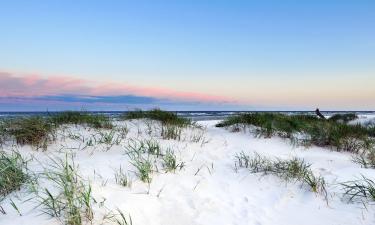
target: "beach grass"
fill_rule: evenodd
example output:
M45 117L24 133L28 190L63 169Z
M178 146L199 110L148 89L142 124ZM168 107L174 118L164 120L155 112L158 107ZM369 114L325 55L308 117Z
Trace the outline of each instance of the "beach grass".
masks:
M29 177L26 170L26 161L18 152L6 153L0 150L0 198L4 197L8 194L15 190L19 190L22 185L26 182Z
M131 160L130 163L137 169L136 174L139 178L142 181L146 183L151 183L152 179L153 168L153 164L152 160L148 157L146 158L141 155L137 154L129 154Z
M166 140L181 140L182 131L182 127L180 125L170 124L166 124L161 127L161 137Z
M156 157L158 157L162 156L162 149L160 144L158 140L150 139L141 140L135 139L130 139L125 147L126 151L127 149L127 154L130 154L131 156L136 155L138 156L144 154L152 155Z
M353 162L354 162L361 165L364 168L375 168L375 149L370 149L366 151L365 151L360 154L357 154L353 156Z
M158 109L151 110L145 111L140 110L132 111L128 112L121 117L126 120L135 119L148 119L160 122L161 124L160 135L163 139L170 140L170 139L177 140L181 140L181 137L183 128L194 125L191 120L186 118L180 117L174 112L165 111ZM151 134L150 126L148 126L148 133Z
M0 147L6 142L7 138L8 135L6 131L6 127L7 127L4 119L0 119Z
M311 165L306 163L304 160L298 158L286 159L286 160L278 158L271 159L260 155L256 153L252 155L248 155L242 152L235 156L235 164L236 168L246 168L252 173L272 174L286 181L292 181L290 180L298 181L309 186L311 191L323 194L325 197L327 194L325 186L325 182L323 178L319 176L315 176L310 167Z
M48 143L49 143L55 140L55 127L47 120L41 117L37 116L30 117L23 117L11 119L6 122L6 131L7 135L14 138L18 145L30 145L36 147L37 149L41 148L46 150Z
M362 176L362 178L358 180L346 182L341 184L344 188L345 194L344 192L344 196L348 197L349 202L350 201L361 201L365 200L374 202L375 200L375 182L372 180L364 176Z
M91 186L83 182L77 171L77 167L74 163L73 158L71 158L66 155L64 159L50 159L53 163L43 174L45 178L53 183L55 187L53 191L46 188L42 191L36 191L37 197L40 203L39 204L42 209L42 212L53 217L55 217L62 221L63 224L72 225L79 225L84 224L85 221L92 221L94 216L92 205L95 201L92 196Z
M354 113L345 113L341 114L335 114L328 118L330 119L327 120L331 121L347 123L358 118L358 116Z
M130 187L132 182L131 181L130 177L128 175L122 168L121 166L119 169L115 171L115 180L116 184L117 184L124 187Z
M184 164L183 162L179 162L177 161L177 157L174 152L170 149L168 149L165 154L164 154L162 159L163 161L163 166L167 173L168 172L173 172L177 170L178 168L181 169L183 168Z
M153 110L143 111L144 110L129 111L121 117L127 120L132 119L149 119L159 121L164 125L168 125L185 126L192 124L191 120L190 120L186 118L180 117L175 113L158 109L151 109Z
M127 217L121 210L117 208L116 213L110 213L110 214L107 219L107 220L116 224L117 225L131 225L133 224L131 216L129 215L127 219Z
M308 115L289 115L277 113L247 113L226 118L226 119L216 125L218 127L233 127L235 128L241 126L251 126L255 129L252 130L256 136L269 138L273 136L278 136L291 139L294 142L301 143L305 145L314 145L324 147L334 147L339 151L345 151L357 153L362 150L372 148L373 142L369 135L369 128L358 124L352 125L340 122L337 122L342 119L334 119L330 120L320 119L314 116ZM344 115L343 118L350 117Z
M82 125L86 125L95 128L105 128L109 129L113 127L113 126L109 117L104 115L96 115L83 111L64 111L62 112L54 113L49 116L49 120L54 124L58 126L60 125L67 124Z
M372 137L375 137L375 125L372 125L367 128L368 130L368 135Z
M66 111L64 112L55 113L44 116L31 116L19 117L8 119L4 119L0 121L0 146L9 140L15 140L16 143L22 146L25 145L30 145L38 149L42 149L46 150L47 146L56 139L56 132L59 127L64 124L77 125L86 125L93 128L113 129L113 125L109 117L102 115L93 115L86 112L76 111Z

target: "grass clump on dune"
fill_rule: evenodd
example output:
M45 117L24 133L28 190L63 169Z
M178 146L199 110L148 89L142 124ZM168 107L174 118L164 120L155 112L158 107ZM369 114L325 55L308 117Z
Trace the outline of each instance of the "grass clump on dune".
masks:
M84 183L78 174L77 167L74 163L73 159L69 159L67 155L64 159L50 159L54 162L51 166L52 169L48 169L44 174L45 178L54 184L54 190L50 190L46 188L42 191L36 190L36 194L43 212L60 220L63 224L72 225L78 225L85 224L85 221L90 222L93 220L94 215L92 205L95 201L92 196L91 186Z
M300 115L290 116L282 114L276 113L248 113L226 118L225 120L221 122L216 125L218 127L226 127L234 125L252 125L258 128L256 131L258 135L266 137L270 137L276 134L282 135L283 136L290 137L293 133L301 131L308 124L319 121L319 119L313 116L305 115Z
M7 134L6 129L5 120L0 120L0 147L4 144L7 138Z
M328 119L329 121L333 121L338 122L347 123L358 118L358 116L354 113L347 113L343 114L335 114Z
M140 110L127 112L122 118L129 120L130 119L149 119L161 122L161 129L160 134L163 139L168 139L179 140L181 139L182 129L188 126L193 124L190 119L179 117L176 113L165 111L158 109L152 109L154 110L144 111Z
M132 111L127 112L123 117L125 119L145 119L143 118L159 121L164 125L171 125L186 126L191 124L191 120L190 120L186 118L179 117L176 113L165 111L158 109L152 109L154 110L144 111L140 110Z
M180 171L184 166L184 163L182 162L178 162L175 153L170 149L168 150L167 150L162 159L163 161L163 166L167 172L173 172L177 170L179 167Z
M344 188L345 191L344 196L348 197L349 202L350 201L356 201L358 200L363 201L361 200L375 201L375 182L372 180L363 176L361 180L359 180L347 182L341 184Z
M115 171L115 180L116 184L120 185L124 187L130 187L131 185L131 181L130 177L126 174L122 168L121 166L119 169Z
M170 139L175 140L181 140L182 130L180 126L172 125L165 125L161 127L161 136L163 139L170 140Z
M368 135L372 137L375 137L375 125L371 125L373 126L369 126L368 129Z
M151 183L152 179L153 168L153 164L152 160L148 157L149 158L144 158L143 156L136 154L132 155L131 156L131 162L130 162L136 169L137 170L136 173L140 180L147 183Z
M350 125L333 122L321 122L317 124L311 124L303 131L308 134L308 138L306 140L308 143L323 147L328 146L334 146L337 150L342 151L340 150L347 151L357 153L362 149L367 149L371 147L372 141L367 134L367 129L360 125Z
M55 128L50 122L43 118L36 116L31 117L25 117L12 119L8 121L5 129L7 134L8 135L16 140L17 144L24 145L30 145L36 147L37 149L41 148L46 149L49 142L55 140Z
M11 153L6 153L0 150L0 198L5 196L13 191L20 189L21 185L27 181L28 177L26 170L26 161L22 158L20 154L15 152Z
M93 115L83 112L68 111L66 112L55 113L44 117L39 116L19 117L0 121L0 146L9 140L14 140L18 144L22 146L25 145L30 145L38 149L46 149L49 143L53 142L56 138L56 131L62 124L76 124L74 125L83 124L95 128L113 128L110 118L103 115Z
M110 120L110 118L104 115L94 115L87 112L79 111L65 111L63 112L55 113L52 115L50 117L51 122L58 126L64 124L85 125L95 128L112 128L113 126Z
M375 168L375 149L370 149L354 156L353 157L353 162L354 162L361 165L364 168Z
M130 139L125 147L127 151L127 153L133 156L137 155L138 156L142 154L146 154L151 155L158 157L162 156L162 149L160 143L156 140L151 139L147 140L136 140Z
M236 168L247 168L252 173L256 173L271 174L276 176L286 181L295 180L307 185L310 187L311 191L322 194L325 196L327 195L325 186L325 182L322 177L318 177L314 175L310 168L311 165L307 163L303 160L296 158L284 160L278 158L272 159L267 158L260 155L256 153L253 156L247 155L243 152L239 153L241 154L236 155L236 160L235 164Z
M288 115L277 113L248 113L230 117L216 125L217 127L242 126L250 126L254 128L252 131L258 136L268 137L279 136L285 138L289 138L294 141L307 145L315 145L323 147L329 146L334 147L339 151L347 151L357 153L362 150L368 150L373 144L371 139L369 136L369 129L360 125L351 125L333 120L328 120L320 119L314 116L308 115Z

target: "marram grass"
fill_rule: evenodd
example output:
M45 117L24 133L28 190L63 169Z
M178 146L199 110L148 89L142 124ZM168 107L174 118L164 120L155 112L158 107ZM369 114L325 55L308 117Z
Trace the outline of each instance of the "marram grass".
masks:
M93 115L86 112L74 111L67 111L65 112L54 113L43 117L41 116L37 116L19 117L0 121L0 146L6 143L6 141L13 140L20 145L30 145L38 149L46 149L49 144L56 140L56 130L62 125L66 124L83 125L95 128L102 128L106 129L113 128L112 122L109 117L102 115Z
M255 135L268 138L274 136L278 136L291 139L294 142L301 143L305 145L314 145L324 147L333 147L340 151L347 151L355 153L371 148L373 145L373 141L370 137L371 132L370 128L358 124L352 125L336 121L340 119L324 120L314 116L306 115L288 115L277 113L247 113L226 118L215 126L220 127L234 127L233 129L240 126L250 126Z
M158 109L154 109L152 110L146 111L138 110L134 111L130 111L123 115L124 120L125 119L149 119L159 121L164 125L187 126L186 125L191 125L191 120L187 119L188 118L179 117L176 113L165 111Z
M314 174L310 168L310 164L307 164L304 160L297 158L288 159L284 160L279 158L270 159L255 153L252 155L248 155L243 152L241 152L234 157L236 158L235 165L236 168L244 168L248 169L252 173L259 173L275 175L283 180L288 181L298 181L309 186L311 191L322 194L327 198L327 194L325 185L325 181L322 177L314 175Z
M26 165L26 161L18 152L6 153L0 150L0 199L4 197L13 191L17 190L26 182L28 178Z

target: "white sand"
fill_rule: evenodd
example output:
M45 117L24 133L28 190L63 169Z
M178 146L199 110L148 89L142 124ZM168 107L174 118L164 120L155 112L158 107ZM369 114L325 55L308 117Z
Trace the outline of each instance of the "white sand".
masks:
M232 133L222 128L213 127L217 121L204 121L199 123L208 127L204 137L209 142L203 145L186 141L159 140L165 148L170 147L175 149L179 160L185 162L185 168L174 173L165 173L160 167L158 172L154 172L150 187L139 180L133 172L134 168L130 163L125 151L126 140L105 152L105 146L90 147L83 150L68 150L68 148L77 148L81 143L73 140L60 141L50 146L46 152L36 151L27 146L17 149L26 157L35 157L29 164L29 168L36 172L42 170L42 165L48 165L50 155L63 157L66 150L76 152L75 162L79 165L79 173L93 186L93 195L98 202L104 201L106 209L94 204L95 224L101 224L101 217L106 211L118 208L131 215L134 225L283 225L344 225L375 224L375 206L358 203L348 203L342 197L343 190L338 183L355 179L363 175L375 179L375 170L362 168L351 161L351 155L347 153L340 153L317 147L305 148L292 146L288 141L277 138L266 139L253 137L250 133ZM312 170L317 175L322 175L327 182L328 204L323 196L310 192L308 188L298 183L286 183L271 175L250 174L246 169L234 170L234 155L242 151L250 153L255 151L263 155L285 158L297 156L312 164ZM0 225L28 225L61 224L58 220L41 213L40 209L36 208L36 201L23 201L33 196L24 188L9 195L1 204L7 214L0 216ZM131 188L123 187L115 183L114 172L120 166L128 171L133 180ZM139 121L127 122L130 132L127 138L151 138L145 132L145 125ZM89 137L90 133L82 128L72 128L71 131ZM16 203L22 214L20 217L10 205L10 198ZM191 135L192 130L183 136ZM143 131L139 136L138 130ZM9 145L5 150L10 151ZM45 182L42 187L49 184Z

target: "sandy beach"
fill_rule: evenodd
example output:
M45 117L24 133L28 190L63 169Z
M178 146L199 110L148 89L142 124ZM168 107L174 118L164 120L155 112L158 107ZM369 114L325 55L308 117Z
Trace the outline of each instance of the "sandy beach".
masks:
M289 140L278 137L266 138L259 138L247 131L233 132L229 129L214 127L220 120L200 121L193 127L188 127L183 129L179 140L167 140L160 136L161 125L156 121L139 119L126 121L115 121L115 129L95 129L80 125L65 125L58 129L56 141L50 144L46 150L38 150L28 145L22 146L18 145L4 144L1 149L9 154L16 150L27 162L28 172L39 179L35 186L42 196L45 188L56 194L60 191L54 182L41 175L47 170L53 170L54 161L66 158L75 165L80 178L84 184L91 186L93 199L92 206L93 216L87 224L117 224L112 220L105 220L108 214L121 210L129 221L131 216L132 224L155 225L190 225L194 224L201 225L220 224L225 225L264 225L321 224L340 225L375 224L374 205L362 202L349 202L345 197L343 187L339 184L358 179L363 175L375 180L375 169L366 169L352 161L353 154L346 152L336 152L330 148L298 146L291 144ZM242 152L250 155L256 153L271 158L290 159L296 156L309 164L312 172L324 178L327 195L312 192L306 185L297 181L288 182L276 176L250 172L245 168L240 168L236 163L236 156ZM22 185L20 190L11 192L1 202L2 211L7 214L0 215L0 224L5 225L17 224L25 225L59 224L64 223L60 218L52 217L46 214L34 192L30 191L30 185ZM147 182L141 181L130 152L145 143L152 143L160 147L161 155L144 153L143 157L152 163L152 171ZM169 150L176 158L176 166L171 170L167 170L163 157ZM118 181L120 167L127 180L122 186ZM363 123L373 120L373 116L361 116L356 120ZM13 207L11 203L15 204L17 208Z

